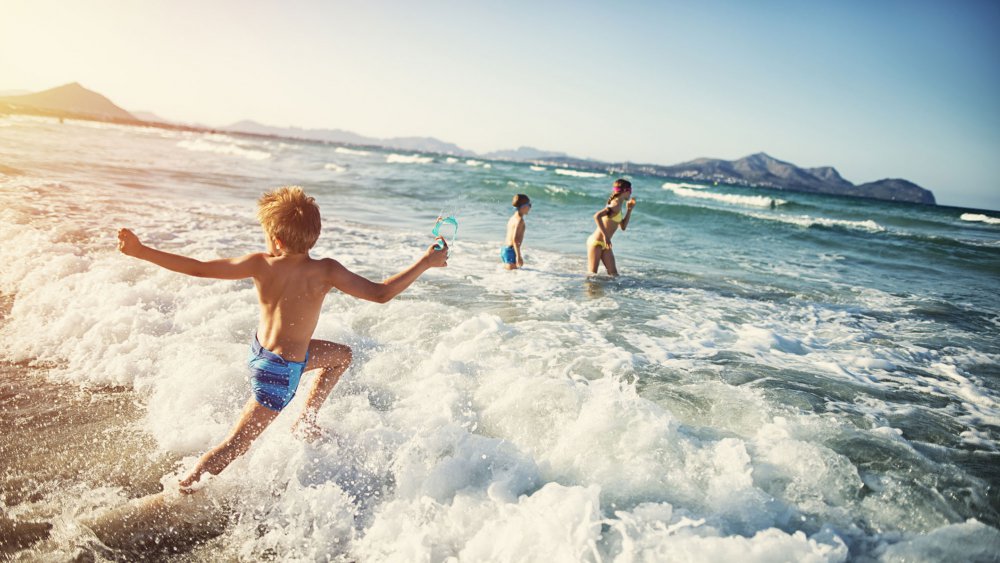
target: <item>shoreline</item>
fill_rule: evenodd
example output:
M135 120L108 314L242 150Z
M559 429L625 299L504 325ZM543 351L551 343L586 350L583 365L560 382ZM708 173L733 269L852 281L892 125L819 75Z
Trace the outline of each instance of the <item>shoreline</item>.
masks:
M73 497L78 490L117 489L117 495L131 499L161 491L160 479L178 462L173 456L153 454L157 449L152 437L138 429L145 408L132 390L119 387L86 389L71 383L53 382L30 366L3 362L0 366L0 514L0 554L8 555L40 547L43 553L65 546L46 545L48 539L69 512L73 518L82 518L90 507L86 499Z

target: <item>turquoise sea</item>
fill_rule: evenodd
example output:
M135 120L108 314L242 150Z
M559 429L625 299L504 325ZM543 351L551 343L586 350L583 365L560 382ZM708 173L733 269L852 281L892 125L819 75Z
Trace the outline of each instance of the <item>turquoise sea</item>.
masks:
M278 139L10 116L0 118L0 463L0 522L37 523L48 532L7 552L25 560L83 557L111 560L149 554L177 560L547 561L996 561L1000 549L1000 213L687 182L630 174L638 202L628 231L613 238L621 278L586 277L585 240L616 176L557 167ZM114 231L124 225L158 248L209 259L264 250L254 206L262 191L283 184L300 184L320 203L325 229L312 255L335 258L362 275L381 280L411 263L431 242L435 217L452 213L460 223L447 268L430 271L395 301L382 306L331 293L316 335L353 346L355 362L320 413L330 438L308 445L290 435L291 415L280 416L248 454L208 485L221 513L206 533L132 545L109 545L80 522L171 484L200 454L223 438L249 394L243 360L257 320L253 284L185 278L117 254ZM512 196L519 192L530 196L522 271L503 271L498 256Z

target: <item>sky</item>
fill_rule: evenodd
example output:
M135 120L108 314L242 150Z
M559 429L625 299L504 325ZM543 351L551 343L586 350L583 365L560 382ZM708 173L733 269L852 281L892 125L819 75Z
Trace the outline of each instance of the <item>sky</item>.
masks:
M848 180L858 184L885 178L905 178L935 192L939 204L1000 210L1000 2L991 0L745 1L636 2L544 1L268 1L0 0L0 90L42 90L76 81L131 111L150 111L166 119L221 127L247 118L273 126L342 129L373 137L430 136L478 153L527 146L607 161L673 164L701 157L736 159L759 151L803 167L834 166Z

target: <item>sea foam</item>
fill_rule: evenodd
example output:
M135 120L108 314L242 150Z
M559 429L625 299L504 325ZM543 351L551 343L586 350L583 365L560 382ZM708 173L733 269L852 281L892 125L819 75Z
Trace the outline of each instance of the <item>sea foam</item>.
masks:
M768 215L753 213L749 213L748 215L755 218L770 221L775 221L799 226L807 228L818 226L832 228L841 228L866 231L875 233L880 232L885 232L886 228L873 220L854 220L834 219L822 217L814 217L807 215L801 215L779 214Z
M697 184L678 183L670 182L664 182L661 187L665 189L671 190L679 188L690 189L707 189L708 186Z
M751 196L732 194L724 194L707 191L703 188L695 189L689 186L675 184L665 183L663 187L682 197L710 200L731 204L754 207L772 207L788 203L784 200L763 196Z
M984 214L968 213L964 213L960 216L960 220L972 222L980 222L993 225L1000 225L1000 218L988 216Z
M413 155L402 155L393 153L386 156L386 163L411 164L425 164L433 162L434 158L429 156Z
M277 553L290 560L517 560L524 559L613 561L718 559L840 561L853 557L974 559L994 547L998 531L967 517L969 512L990 515L988 486L948 460L948 451L976 447L970 455L989 455L998 404L987 378L1000 359L991 351L977 352L948 332L931 336L927 319L914 311L914 297L860 285L783 260L765 274L792 268L818 280L793 298L772 297L768 287L693 281L662 270L644 276L636 257L623 253L634 273L619 280L581 278L582 254L559 252L529 237L526 269L508 273L497 262L495 240L470 235L445 269L432 269L387 305L330 292L315 337L351 345L356 359L319 412L318 424L330 435L311 444L292 438L290 430L307 394L301 391L247 453L209 484L235 515L225 533L211 543L212 558L237 560L265 559ZM242 159L218 157L202 162L174 141L141 131L111 152L87 149L118 138L118 130L80 129L39 142L21 132L4 146L37 146L37 159L72 159L62 175L0 177L0 292L7 307L0 331L0 356L32 374L87 388L115 387L143 406L142 418L132 426L113 429L90 449L89 462L113 464L122 450L167 459L179 474L226 436L250 395L244 358L257 321L257 297L251 281L197 280L118 254L114 232L126 225L155 247L207 260L264 250L253 201L277 177L296 177L298 159L273 158L251 167ZM327 219L313 256L330 256L372 280L384 279L413 262L429 244L422 211L387 190L378 207L395 205L391 219L370 225ZM80 531L73 521L124 500L127 489L118 483L79 481L18 505L19 514L43 514L61 527L32 555L75 552ZM312 189L324 211L366 204L321 168L331 160L331 148L304 143L299 149L318 174ZM368 159L364 174L424 187L422 170ZM113 158L144 163L134 171L149 187L116 183L116 168L91 165ZM529 185L531 180L506 169L484 189L511 190L510 179ZM446 172L481 177L483 171L457 166ZM215 183L233 176L247 179L247 186ZM37 133L54 125L30 122ZM566 195L547 188L543 198Z
M557 168L553 170L557 174L581 178L601 178L607 176L607 174L603 173L579 171L579 170Z
M250 452L215 480L215 487L248 513L274 504L270 483L285 483L280 503L251 520L267 522L264 536L238 525L232 533L258 537L243 557L275 549L309 558L337 552L363 559L396 556L433 559L447 557L514 559L531 543L539 553L575 560L632 552L633 547L616 547L600 534L606 521L654 553L683 538L657 540L659 528L629 528L619 523L633 507L650 502L684 506L687 513L711 520L718 536L703 541L723 550L733 529L752 533L747 545L796 543L837 554L837 539L807 538L777 530L779 512L797 509L794 496L778 510L749 475L755 463L749 443L741 440L706 441L683 434L671 413L637 395L635 388L610 374L631 372L633 355L605 343L599 356L565 349L561 324L512 325L490 315L424 299L436 276L462 276L445 269L417 285L409 297L381 306L331 294L316 336L349 343L358 359L320 414L320 423L345 439L312 446L286 439L293 417L281 417ZM64 224L33 221L31 204L5 209L4 236L17 243L3 252L6 261L17 248L46 246L46 256L23 256L26 268L4 271L2 284L18 298L2 331L4 357L54 366L53 376L89 385L126 385L148 398L148 411L143 425L163 450L184 457L185 464L226 435L248 393L243 358L257 314L252 284L188 278L116 253L112 227L127 214L140 236L153 242L170 233L161 222L181 209L188 222L200 223L206 209L178 200L163 208L107 209L75 220L87 230L84 245L58 243ZM259 245L249 209L234 208L167 248L208 259L228 249L234 254ZM342 257L348 261L405 264L417 251L395 234L367 234L364 255ZM566 370L539 368L568 354L590 359ZM803 481L801 491L831 489L830 481ZM766 457L773 472L796 458ZM362 522L363 533L342 523L351 513ZM518 545L492 541L499 533L523 539ZM297 396L288 410L297 413L304 399ZM49 191L45 198L82 196ZM512 363L508 348L523 350ZM595 328L588 341L603 338ZM343 231L338 246L353 235Z
M210 136L191 139L180 140L177 145L188 150L199 152L210 152L225 155L237 156L251 160L265 160L271 158L271 153L266 151L244 147L237 143L230 137L219 135L210 135Z
M337 153L358 156L366 156L371 154L372 152L363 150L356 149L352 149L345 147L338 147L334 150Z

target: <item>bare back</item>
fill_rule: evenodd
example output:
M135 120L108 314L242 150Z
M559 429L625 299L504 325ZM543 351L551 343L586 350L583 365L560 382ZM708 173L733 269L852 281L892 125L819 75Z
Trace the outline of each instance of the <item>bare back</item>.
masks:
M621 198L616 198L609 203L601 213L598 219L603 227L603 233L601 226L595 229L593 236L597 237L605 242L609 242L611 237L619 230L619 223L611 218L625 211L623 207L625 204ZM607 233L607 240L604 240L604 231Z
M324 298L332 288L329 274L330 260L316 260L305 254L297 254L278 256L259 254L260 263L255 265L253 279L257 289L261 312L257 332L257 336L262 346L290 361L303 361L318 321Z

